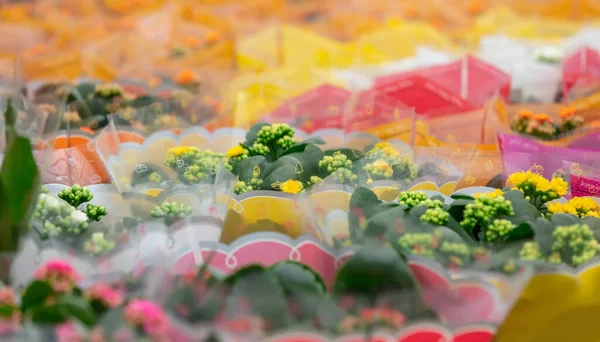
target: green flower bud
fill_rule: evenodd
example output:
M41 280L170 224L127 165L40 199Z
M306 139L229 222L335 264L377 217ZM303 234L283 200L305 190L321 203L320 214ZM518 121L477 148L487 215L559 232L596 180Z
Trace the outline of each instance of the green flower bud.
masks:
M72 186L74 187L63 189L57 196L75 208L78 208L82 204L91 201L95 197L91 193L87 187L82 187L76 184Z
M485 230L485 241L490 242L494 242L499 240L506 235L515 228L515 225L511 222L507 220L503 219L496 219L490 224L489 224Z
M171 225L176 222L185 217L191 216L192 212L192 207L184 204L180 204L175 202L165 202L159 206L155 206L150 213L151 217L164 219L167 225Z
M404 249L416 255L420 255L432 258L434 255L434 248L435 242L433 235L428 233L407 233L398 239L398 244Z
M561 260L573 266L578 266L596 257L600 251L600 247L596 239L592 230L586 224L577 224L569 226L560 226L556 228L552 235L553 238L552 251L560 256ZM554 256L555 261L559 258Z
M463 215L463 220L460 224L465 230L471 230L478 226L486 226L494 217L501 216L513 216L514 212L512 207L512 203L504 198L503 195L495 198L485 197L479 197L472 203L466 205Z
M440 208L436 208L432 209L427 209L425 213L419 218L423 222L427 222L436 225L444 226L444 225L448 224L449 218L450 217L449 213Z
M85 212L90 221L91 220L96 221L100 221L102 216L106 216L107 214L106 208L103 206L99 206L91 204L87 204Z

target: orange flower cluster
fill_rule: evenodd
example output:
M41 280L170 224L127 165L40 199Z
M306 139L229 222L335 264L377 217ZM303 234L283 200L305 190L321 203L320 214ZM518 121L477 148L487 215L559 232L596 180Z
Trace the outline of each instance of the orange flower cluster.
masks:
M570 132L584 125L583 118L577 115L574 107L565 107L559 111L560 122L558 122L552 117L545 113L534 114L532 111L525 109L520 110L514 118L511 126L512 130L519 133L533 136L545 140L554 140L558 138L562 135Z

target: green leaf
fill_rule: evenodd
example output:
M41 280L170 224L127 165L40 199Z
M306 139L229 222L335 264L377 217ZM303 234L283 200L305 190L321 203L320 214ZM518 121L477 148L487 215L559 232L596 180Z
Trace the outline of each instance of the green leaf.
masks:
M9 97L7 100L7 106L6 110L4 114L5 128L5 141L7 145L15 139L16 133L15 127L17 115L12 103L12 98Z
M589 226L592 231L593 231L596 238L596 240L600 240L600 218L590 217L584 217L581 222Z
M69 98L70 103L71 102L77 100L82 100L86 99L92 94L94 94L96 86L96 83L87 82L85 83L81 83L79 84L71 90L71 94Z
M308 145L311 144L318 145L322 145L326 143L321 137L312 137L295 144L298 145L304 144Z
M153 103L160 102L162 103L163 101L161 98L150 95L143 95L138 97L131 102L131 106L137 108L146 107L153 104Z
M555 226L548 220L544 218L538 218L532 228L535 234L535 240L546 253L547 254L551 253L553 241L552 234L554 232Z
M448 210L448 211L450 215L456 222L460 223L464 218L463 212L464 212L466 205L467 205L474 202L474 200L460 199L458 199L453 202Z
M19 309L13 306L0 304L0 319L1 317L6 318L13 316L11 315Z
M363 187L357 187L351 197L349 206L350 210L348 214L350 234L357 234L360 229L359 222L363 217L368 220L369 219L378 212L385 209L379 207L383 202L377 198L377 195L372 191Z
M524 193L518 190L505 190L504 193L503 197L508 200L512 202L512 201L521 199L525 199L524 197Z
M360 294L368 296L374 302L377 296L387 291L400 292L400 293L414 291L418 289L418 285L406 263L394 249L375 242L370 242L358 250L339 270L336 276L333 288L334 295L345 295Z
M306 265L292 261L283 261L276 264L269 269L270 273L276 276L284 291L288 299L298 306L297 311L294 316L303 319L307 319L312 317L317 309L318 303L324 299L326 292L326 287L321 277Z
M367 227L364 233L365 236L373 237L377 237L381 235L385 235L394 234L398 224L404 226L405 208L397 204L391 204L394 205L377 213L368 220Z
M4 251L13 252L18 250L20 237L24 234L27 229L30 218L35 207L40 188L40 184L37 166L34 159L29 139L18 136L8 145L4 161L0 170L0 218L0 251Z
M580 223L580 219L576 216L571 214L559 213L555 213L557 214L553 214L551 218L551 222L557 226L566 226L575 225Z
M318 145L309 145L304 151L301 158L301 162L303 171L300 175L302 180L305 182L309 180L311 176L320 176L319 169L319 163L325 155Z
M124 316L124 309L122 306L114 309L110 310L102 316L102 318L99 323L105 331L113 332L123 327L126 323L123 318Z
M286 150L278 156L280 158L284 156L296 153L301 153L305 151L308 146L322 144L325 142L322 139L318 138L315 138L307 140L304 142L298 143ZM317 142L313 142L313 140L315 141Z
M235 169L233 170L235 175L239 176L239 180L243 181L247 181L252 178L255 166L258 166L260 169L260 173L259 178L262 178L264 176L263 173L264 172L263 168L266 168L267 163L265 161L265 156L252 156L254 157L249 157L239 162L235 165Z
M530 239L534 237L535 233L530 223L524 222L519 225L509 232L504 237L504 241L517 241L521 240Z
M54 304L47 306L41 307L34 310L32 316L32 321L37 324L46 325L50 325L59 324L64 322L68 320L70 315L68 310L65 305L61 304Z
M339 324L344 318L348 316L348 313L341 309L335 302L332 298L326 298L317 305L316 313L316 317L321 326L325 329L331 332L338 333Z
M507 199L511 201L512 205L515 215L507 218L512 222L518 225L525 222L534 222L540 215L540 211L527 200L525 199L520 191L513 191Z
M457 200L474 200L474 197L473 197L469 195L457 193L450 196L452 199Z
M43 305L45 301L49 296L55 294L53 289L48 282L37 280L29 284L24 293L21 300L21 304L24 311Z
M257 265L253 265L241 269L226 279L225 282L231 285L231 293L227 300L227 312L230 314L238 314L241 309L248 303L252 312L262 317L274 328L281 328L290 323L290 318L287 309L287 302L280 284L277 277L269 272L261 266Z
M266 176L262 185L262 188L266 190L273 190L273 184L282 183L288 180L295 180L298 178L298 174L296 174L296 163L290 161L285 163L276 168Z
M356 207L363 208L368 207L374 205L378 205L382 203L382 201L378 199L377 195L369 189L364 187L357 187L351 197L349 205L351 209Z
M474 245L478 242L461 226L460 225L451 215L448 222L447 227L448 228L449 228L462 238L464 242L470 245Z
M8 126L14 127L16 123L16 121L17 115L12 102L12 98L9 97L7 100L7 106L6 110L4 114L5 124L8 128Z
M439 195L435 195L430 197L431 200L438 200L443 203L445 203L445 200L443 196Z
M70 314L70 316L75 318L87 326L90 327L94 325L96 321L96 317L94 312L90 304L86 299L82 297L78 297L70 295L66 295L61 297L58 303L63 305L67 309Z

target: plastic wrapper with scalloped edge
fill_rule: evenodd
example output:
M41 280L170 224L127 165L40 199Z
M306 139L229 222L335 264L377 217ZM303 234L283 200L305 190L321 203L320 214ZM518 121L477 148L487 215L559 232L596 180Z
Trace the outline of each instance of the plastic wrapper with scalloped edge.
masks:
M562 160L566 160L584 165L593 166L598 164L596 160L597 150L578 148L553 147L542 145L521 137L510 135L501 135L502 154L505 174L510 174L524 170L528 170L535 174L542 175L549 179L554 175L563 172Z
M384 331L395 333L417 321L432 320L455 327L484 322L494 326L501 322L531 275L531 270L526 266L519 267L517 271L509 275L498 271L476 272L466 269L447 269L427 258L408 254L404 266L392 262L401 256L397 250L383 242L376 247L371 240L336 250L309 236L292 239L283 235L265 232L248 235L228 245L206 243L201 246L206 263L198 272L191 269L183 276L165 280L169 284L159 287L164 295L164 305L182 319L196 326L211 326L235 332L248 334L261 341L267 335L306 329L332 337L346 334L359 333L384 327ZM258 304L261 296L269 296L268 306ZM386 270L378 269L378 262L389 263ZM359 281L353 277L373 279L372 282ZM324 300L321 296L331 292L330 300ZM392 277L379 284L378 279L388 277ZM362 263L363 258L369 258L371 253L372 258ZM381 254L389 256L385 262ZM253 285L254 280L262 285Z
M55 184L47 185L50 193L41 195L33 217L31 234L17 260L20 267L13 268L18 273L13 276L19 284L27 281L33 272L32 267L55 257L70 260L79 272L86 275L134 272L140 265L157 263L175 267L169 262L184 248L193 247L200 241L219 241L225 217L229 209L235 179L230 174L217 171L214 183L196 187L180 185L158 189L141 186L126 192L121 192L113 185L92 185L75 194L75 190L64 185ZM70 193L82 198L77 200L64 196ZM88 193L94 196L90 201Z
M416 208L407 209L408 197L401 193L398 199L391 201L382 201L377 198L378 193L363 187L352 190L324 186L320 191L311 193L314 200L307 214L316 217L322 234L320 241L336 251L337 255L343 255L356 245L371 240L382 240L403 254L425 264L425 269L416 269L418 279L428 286L439 287L444 282L437 282L442 278L426 267L433 265L437 268L446 270L454 280L472 277L484 279L488 286L493 285L497 294L484 296L499 298L497 310L485 318L499 324L507 314L531 275L530 265L520 261L519 253L524 243L504 243L492 248L487 248L474 242L464 229L450 216L436 210L447 210L455 200L438 192L424 190L423 194L430 199ZM458 190L453 196L474 195L495 190L487 187L473 187ZM435 297L430 299L433 306L439 305L450 310L457 310L462 304ZM465 313L451 317L447 317L450 321L463 323L460 317L470 317ZM224 259L223 268L232 267L235 257ZM241 257L247 253L241 247L231 248L231 253L239 248ZM241 266L238 258L236 267ZM312 260L308 257L299 260ZM482 302L488 300L481 297ZM473 290L473 295L479 291Z
M498 293L485 287L491 285L478 277L463 274L461 280L454 280L438 266L410 257L407 262L391 247L367 243L335 251L309 235L293 239L280 234L263 232L248 235L230 244L203 243L201 247L206 262L197 269L191 268L182 275L161 279L162 284L152 298L162 298L162 305L172 314L199 331L210 331L216 334L232 335L243 341L258 341L296 333L311 333L332 338L346 335L367 336L374 332L396 334L415 323L426 321L457 327L474 322L493 322L488 317L496 308ZM463 287L462 296L457 298L450 289L454 285ZM368 277L370 282L361 281ZM437 307L430 306L433 301Z

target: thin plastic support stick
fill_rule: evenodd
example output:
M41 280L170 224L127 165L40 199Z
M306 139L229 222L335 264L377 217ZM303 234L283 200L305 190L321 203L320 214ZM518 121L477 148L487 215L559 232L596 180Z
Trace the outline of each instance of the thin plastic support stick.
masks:
M481 125L480 138L480 143L484 145L485 139L485 131L487 120L488 115L491 108L491 104L496 102L497 96L495 96L493 100L490 102L486 103L483 109L483 116Z
M462 98L466 100L468 97L468 67L469 65L468 60L468 56L463 56L462 58L461 73L461 89L460 93Z
M410 144L414 149L416 137L416 119L417 121L416 115L416 111L414 107L413 106L412 110L411 131Z

